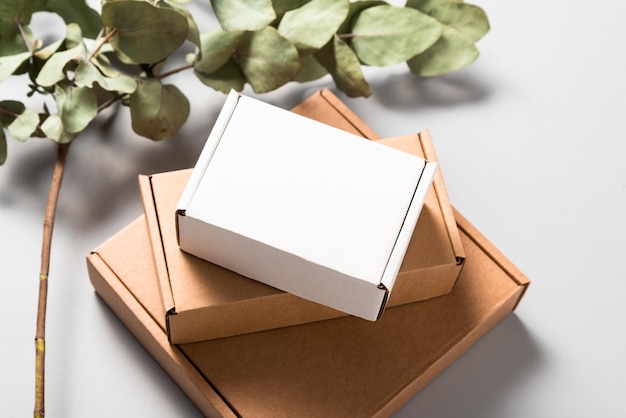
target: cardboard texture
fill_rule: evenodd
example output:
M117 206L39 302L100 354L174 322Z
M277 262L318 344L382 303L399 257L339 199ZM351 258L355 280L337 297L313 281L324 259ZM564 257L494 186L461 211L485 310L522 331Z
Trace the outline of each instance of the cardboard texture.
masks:
M461 241L468 258L452 292L443 297L387 309L381 321L371 322L348 316L331 320L195 343L171 345L167 338L164 310L145 220L141 217L97 248L87 259L91 282L99 294L146 349L188 395L202 413L208 416L245 417L325 417L356 416L379 417L391 415L516 307L529 283L528 279L514 266L465 219L456 212Z
M181 196L177 208L177 239L182 250L247 277L301 297L368 320L379 320L393 287L425 198L438 165L419 156L396 150L331 126L232 91L228 96Z
M223 337L338 317L344 313L245 278L233 272L184 253L178 248L174 215L176 205L192 170L184 170L140 177L140 186L167 318L168 335L173 343L191 342ZM464 253L440 171L438 170L427 196L388 304L393 306L440 296L450 292L463 265ZM331 93L326 90L314 95L292 110L296 113L309 116L321 122L329 122L334 126L371 139L378 138L364 123ZM436 161L436 156L428 131L420 134L380 140L383 144Z

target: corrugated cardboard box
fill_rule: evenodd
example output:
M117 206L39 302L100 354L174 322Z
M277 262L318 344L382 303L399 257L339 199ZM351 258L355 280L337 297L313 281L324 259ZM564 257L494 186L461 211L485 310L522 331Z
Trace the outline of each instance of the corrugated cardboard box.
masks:
M395 281L438 164L415 155L396 150L331 126L232 91L228 96L177 205L177 239L182 250L247 277L298 296L368 320L379 320Z
M176 230L173 213L184 186L190 174L189 170L140 177L140 182L155 260L167 314L168 334L174 343L197 341L316 321L341 316L341 312L316 304L247 279L234 273L180 251L176 242ZM444 295L452 289L463 263L464 254L441 174L437 172L433 185L427 196L388 305L393 306ZM368 127L329 91L321 91L296 107L293 111L371 139L377 137ZM381 140L385 144L436 161L436 156L429 136L427 132L421 134Z
M95 289L129 329L205 415L235 417L344 417L348 416L379 417L391 415L516 307L530 282L465 219L456 213L467 260L452 293L442 297L387 309L381 321L371 322L348 316L331 320L195 343L171 345L167 337L164 311L145 220L141 217L95 250L87 259L90 277Z

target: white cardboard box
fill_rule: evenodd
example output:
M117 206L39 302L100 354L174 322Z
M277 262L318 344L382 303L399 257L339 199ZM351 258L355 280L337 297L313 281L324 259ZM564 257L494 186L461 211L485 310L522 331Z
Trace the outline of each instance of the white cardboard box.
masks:
M436 163L387 147L254 99L233 92L229 95L179 202L177 213L178 241L182 250L248 277L293 294L369 320L380 318L399 269L436 168Z

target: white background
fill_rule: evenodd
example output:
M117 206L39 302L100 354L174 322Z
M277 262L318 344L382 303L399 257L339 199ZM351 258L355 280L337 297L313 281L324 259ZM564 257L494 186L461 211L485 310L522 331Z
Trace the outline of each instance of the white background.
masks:
M366 72L374 91L369 99L342 99L381 136L393 136L431 129L452 203L534 281L519 308L396 414L400 417L623 417L626 412L626 303L626 267L622 258L626 248L626 30L623 25L626 3L615 0L595 3L573 0L510 2L483 0L477 3L489 14L493 30L478 44L482 54L478 61L462 71L437 79L417 79L400 66ZM61 197L53 245L47 332L47 413L48 417L172 416L199 417L198 411L95 294L89 282L84 259L88 252L141 213L136 175L192 166L225 97L199 84L189 72L173 78L191 99L193 115L175 140L156 144L131 134L126 109L114 119L101 118L72 146ZM34 336L42 220L55 151L50 141L34 139L22 144L10 139L8 161L0 170L0 306L3 312L0 345L0 416L31 416L34 386ZM303 85L292 84L259 98L288 109L319 88L333 86L327 79ZM18 83L0 85L0 99L17 98L26 90ZM209 1L195 0L194 10L207 14Z

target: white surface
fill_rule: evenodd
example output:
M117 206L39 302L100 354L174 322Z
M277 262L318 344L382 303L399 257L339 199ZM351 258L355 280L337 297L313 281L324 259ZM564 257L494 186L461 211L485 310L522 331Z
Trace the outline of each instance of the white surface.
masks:
M320 123L247 96L240 96L234 109L228 100L222 111L230 115L226 126L215 125L220 135L210 135L206 147L214 152L203 153L194 170L204 174L200 182L190 181L186 187L196 190L193 194L185 190L178 208L186 213L178 218L179 243L183 250L251 278L299 296L369 320L378 319L387 291L378 287L382 283L390 290L399 269L434 173L435 162L427 171L425 160Z
M477 1L489 14L493 29L479 45L482 55L471 67L443 78L423 80L412 77L401 67L372 72L373 97L345 102L382 136L403 135L430 127L452 203L534 281L516 313L506 319L398 412L397 417L623 417L626 410L626 326L626 303L626 266L622 258L626 248L626 60L623 21L626 4L615 0L595 4L579 1L523 2ZM192 120L175 140L156 144L129 134L125 109L110 125L103 119L72 147L55 231L49 299L47 401L47 417L112 416L194 417L200 414L92 291L83 257L94 247L142 212L135 175L192 166L225 97L197 84L188 73L177 78L192 99ZM25 145L10 140L8 161L0 170L1 267L0 298L4 318L0 348L0 410L3 417L32 415L34 336L41 225L54 148L44 140L29 140ZM262 98L287 109L326 82L288 86ZM5 84L0 89L2 99L18 89ZM581 170L592 163L594 170Z

